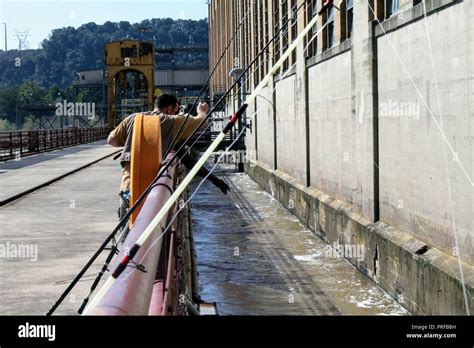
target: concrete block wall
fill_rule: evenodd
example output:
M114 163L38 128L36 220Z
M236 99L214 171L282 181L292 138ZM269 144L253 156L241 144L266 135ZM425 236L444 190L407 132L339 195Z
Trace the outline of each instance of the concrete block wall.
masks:
M474 264L474 73L474 1L464 1L387 34L378 36L379 114L380 156L380 187L381 219L390 224L415 236L429 245L440 249L452 256L460 255L463 261Z
M255 107L255 102L250 104L249 105L246 112L247 123L252 124L252 128L251 130L247 130L247 132L245 136L245 141L246 149L249 151L256 151L258 157L257 144L257 139L255 135L256 133L258 137L258 130L256 126L256 125L258 121L256 114L257 115ZM257 104L258 106L258 100L257 102L256 100Z
M273 106L261 98L248 108L248 116L253 118L253 129L246 136L247 150L256 150L258 162L246 167L248 173L304 222L329 243L335 242L364 245L366 252L364 261L349 260L414 314L472 314L474 275L473 269L474 205L474 107L474 1L451 0L427 1L428 19L423 18L421 5L413 7L411 0L401 1L401 12L383 22L383 31L376 23L366 0L354 0L354 25L351 39L344 41L339 27L343 20L336 18L335 47L323 51L321 35L317 38L319 54L307 61L301 44L298 48L296 65L287 77L278 76L261 93L273 102L277 112L273 115ZM381 0L373 1L377 17L382 19ZM426 36L430 36L431 50Z
M421 255L417 252L426 244L411 235L383 222L374 223L352 211L349 205L315 188L302 185L294 178L279 170L273 170L263 163L258 161L246 166L246 171L266 190L272 194L304 223L329 244L337 243L341 245L359 245L365 250L363 259L347 256L348 261L370 278L413 314L422 315L464 315L474 311L474 266L463 264L465 275L462 284L457 259L434 248ZM464 294L465 289L467 296L467 303Z
M357 174L358 156L355 156L358 139L357 127L358 121L352 114L351 75L351 53L348 51L331 59L310 67L308 72L309 82L309 88L310 148L310 185L334 197L351 203L357 211L361 210L362 203L361 198L362 188Z
M304 105L297 102L301 97L302 79L294 74L276 83L276 106L277 112L276 116L277 150L277 167L281 170L296 178L301 182L305 182L306 178L306 156L305 152L306 144L306 133L304 121ZM299 92L300 96L296 97Z
M274 128L273 95L273 86L266 86L257 98L257 122L256 127L252 131L257 130L258 159L273 168L274 166L274 157L275 153L274 148ZM250 136L255 137L254 133L248 133Z
M349 44L340 41L340 30L336 19L336 47L320 53L308 66L309 103L305 105L300 85L305 72L299 65L292 75L276 82L275 96L277 112L277 166L272 161L273 135L262 132L258 137L259 162L277 170L270 173L258 166L252 166L248 171L256 180L273 193L303 221L330 242L363 244L367 249L366 261L353 263L411 311L420 314L462 314L466 312L465 294L470 299L472 285L474 193L469 177L474 179L474 119L471 105L473 101L474 31L472 23L474 3L449 4L428 16L427 20L412 20L407 26L404 22L419 14L421 6L414 8L407 2L402 3L400 14L384 23L388 35L373 29L371 10L367 11L366 0L355 0L354 5L354 31ZM309 114L309 181L307 177L305 120L306 107ZM260 129L273 125L271 115L265 114L258 125ZM314 201L306 195L307 191L318 192ZM456 261L460 254L463 276ZM462 277L467 285L467 294L460 281ZM457 150L454 156L446 140ZM426 32L431 38L431 54ZM472 310L472 301L468 300L468 310ZM378 197L381 210L375 205ZM428 245L427 251L418 255Z

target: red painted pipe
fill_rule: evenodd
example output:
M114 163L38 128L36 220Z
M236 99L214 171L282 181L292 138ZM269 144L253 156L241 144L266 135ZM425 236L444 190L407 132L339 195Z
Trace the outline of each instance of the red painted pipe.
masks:
M175 233L173 232L170 237L169 244L167 247L169 252L167 256L167 263L159 266L163 272L161 273L166 275L164 279L156 279L153 287L152 296L149 311L149 316L163 316L172 314L172 309L170 312L169 308L173 306L172 301L174 274L174 247ZM167 265L166 269L163 268Z
M152 246L162 231L161 227L154 231L152 235L142 247L133 260L146 267L146 273L131 267L128 267L102 299L96 307L90 310L89 315L148 315L155 281L156 271L158 266L163 238ZM159 185L155 186L147 197L139 214L123 246L122 251L116 260L116 264L120 262L128 249L134 245L137 240L156 215L161 209L171 195L169 188L173 188L174 169L170 169L168 174L170 175L171 179L165 176L158 181ZM162 228L166 227L166 218L160 224ZM174 153L170 153L167 159L171 159ZM171 164L170 168L175 167Z

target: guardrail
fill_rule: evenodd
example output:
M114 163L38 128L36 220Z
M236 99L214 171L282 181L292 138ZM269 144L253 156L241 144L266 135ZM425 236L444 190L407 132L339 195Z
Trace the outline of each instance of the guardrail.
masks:
M76 145L83 144L106 139L110 130L106 127L98 127L96 128L74 128L60 129L42 130L22 131L0 132L0 161L39 153Z
M121 280L112 286L97 305L89 310L89 315L169 315L177 310L178 290L175 283L177 276L175 278L176 222L168 235L158 239L162 232L162 228L167 226L169 219L176 211L170 211L168 218L163 219L160 224L161 228L157 228L143 246L135 257L138 262L145 267L146 271L137 270L132 267L128 267L121 276ZM135 243L171 195L177 181L175 166L171 165L166 175L161 178L146 198L142 208L125 241L121 252L116 260L116 266L125 254ZM165 161L171 160L174 153L171 153Z

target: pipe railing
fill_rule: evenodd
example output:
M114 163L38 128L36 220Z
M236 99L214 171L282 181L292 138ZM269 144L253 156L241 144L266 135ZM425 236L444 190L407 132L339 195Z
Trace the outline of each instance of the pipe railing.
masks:
M142 247L134 259L146 268L146 272L129 266L121 275L119 279L105 295L95 308L88 309L88 315L156 315L165 314L166 303L169 296L168 291L170 284L169 276L173 257L172 248L174 239L173 235L156 240L162 234L162 230L167 226L168 218L164 218L153 234ZM174 189L175 179L175 166L171 165L167 175L163 176L148 195L126 239L121 252L116 259L117 265L125 254L135 243L172 194L170 190ZM170 153L166 160L170 161L175 153ZM162 253L163 245L167 250Z

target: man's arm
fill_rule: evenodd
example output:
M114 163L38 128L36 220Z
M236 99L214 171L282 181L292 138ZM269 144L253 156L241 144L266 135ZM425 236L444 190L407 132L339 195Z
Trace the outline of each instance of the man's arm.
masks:
M183 123L187 122L186 123L177 141L186 140L194 131L204 119L206 119L209 108L208 104L204 103L199 103L197 110L197 116L193 117L192 116L188 117L187 121L186 120L187 116L178 116L175 120L174 130L176 135ZM207 127L207 121L203 123L203 128Z
M108 138L107 141L108 144L114 147L122 147L125 145L127 134L127 128L130 121L131 116L130 116L125 119L110 133Z
M114 132L111 132L108 137L107 142L108 144L114 147L120 147L120 146L119 142L114 134Z

